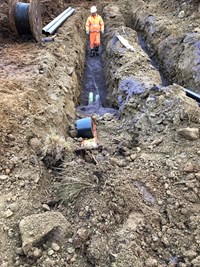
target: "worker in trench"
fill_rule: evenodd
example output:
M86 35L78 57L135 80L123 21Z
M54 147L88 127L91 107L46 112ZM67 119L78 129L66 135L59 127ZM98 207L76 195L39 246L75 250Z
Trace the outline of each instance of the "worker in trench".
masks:
M98 55L99 55L100 38L101 32L103 35L104 31L104 24L103 20L101 16L97 14L97 10L96 6L92 6L90 10L91 11L91 15L88 18L86 22L86 34L88 34L90 38L90 46L91 56Z

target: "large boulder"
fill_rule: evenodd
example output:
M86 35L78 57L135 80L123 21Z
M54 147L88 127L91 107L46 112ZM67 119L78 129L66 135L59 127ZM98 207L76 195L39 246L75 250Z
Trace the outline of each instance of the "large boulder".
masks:
M32 249L45 242L48 238L52 237L57 239L62 240L63 237L69 233L69 224L68 222L63 215L59 212L44 212L46 213L35 214L27 217L22 220L21 221L19 225L22 241L22 247L25 254L26 255L30 254L28 253L34 250Z

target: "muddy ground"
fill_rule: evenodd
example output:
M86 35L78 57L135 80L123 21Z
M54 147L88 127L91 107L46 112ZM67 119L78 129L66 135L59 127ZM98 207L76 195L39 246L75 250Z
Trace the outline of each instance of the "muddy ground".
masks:
M184 88L188 88L199 93L200 74L199 65L200 46L199 11L200 7L198 1L141 1L105 1L97 4L106 25L100 57L91 59L86 55L88 43L84 28L85 20L89 14L88 8L96 2L90 1L71 1L70 5L76 8L75 12L58 31L53 43L38 44L31 40L22 40L13 35L8 24L8 1L0 1L0 153L0 267L24 266L47 266L107 267L160 266L200 267L200 196L199 192L200 178L200 112L198 104L192 99L186 96ZM97 125L98 140L99 146L95 149L80 149L82 139L77 137L74 122L78 119L92 114ZM40 1L44 24L52 19L70 4L65 1ZM107 97L103 107L100 102L87 106L87 96L91 86L91 91L106 89ZM127 49L120 41L117 35L121 36L130 43L132 49ZM91 81L91 71L88 66L94 68L95 74Z

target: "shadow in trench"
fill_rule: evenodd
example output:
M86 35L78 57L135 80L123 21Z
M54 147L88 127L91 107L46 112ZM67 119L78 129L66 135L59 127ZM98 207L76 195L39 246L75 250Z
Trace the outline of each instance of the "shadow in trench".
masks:
M169 82L164 76L160 69L159 65L156 60L152 57L150 53L146 43L145 44L144 38L143 38L141 33L138 32L137 35L138 33L138 42L143 50L148 56L152 65L159 71L163 87L164 86L168 86L169 84Z

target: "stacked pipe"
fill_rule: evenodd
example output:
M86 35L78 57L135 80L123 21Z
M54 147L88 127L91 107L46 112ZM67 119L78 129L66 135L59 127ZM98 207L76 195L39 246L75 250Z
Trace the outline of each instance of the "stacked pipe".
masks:
M51 34L55 33L55 32L60 25L71 15L72 15L75 10L71 7L69 7L52 21L48 24L42 29L42 32L47 34Z

